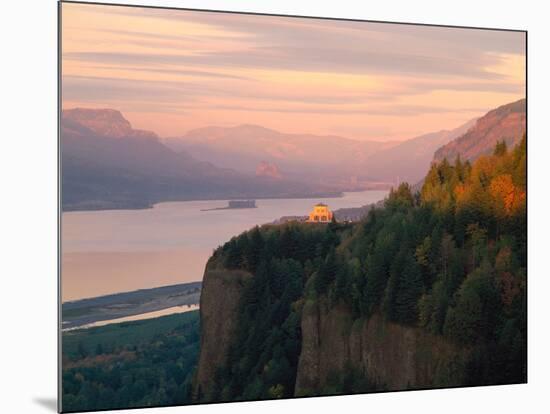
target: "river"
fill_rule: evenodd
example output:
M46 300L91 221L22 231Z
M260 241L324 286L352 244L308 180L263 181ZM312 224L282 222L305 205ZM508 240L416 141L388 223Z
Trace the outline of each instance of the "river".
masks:
M255 209L232 209L205 211L201 210L227 206L227 200L217 200L158 203L150 209L68 212L62 213L62 300L67 301L119 292L201 280L206 262L214 249L236 235L255 226L271 222L283 216L306 215L317 202L325 202L333 210L346 207L358 207L381 200L386 196L387 191L345 192L341 198L317 199L263 199L257 200Z
M164 316L194 311L199 309L199 305L193 304L195 305L179 306L165 308L160 310L117 318L107 320L103 320L71 328L61 329L65 332L82 329L105 326L111 324L158 318Z

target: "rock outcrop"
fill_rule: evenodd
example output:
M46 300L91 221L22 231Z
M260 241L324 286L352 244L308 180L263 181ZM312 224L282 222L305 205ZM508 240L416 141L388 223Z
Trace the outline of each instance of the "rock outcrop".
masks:
M465 365L469 352L450 343L440 336L430 334L421 329L388 322L378 314L366 319L354 319L349 309L343 306L329 307L325 298L315 302L307 301L303 307L301 324L302 336L301 353L299 358L294 396L324 395L331 392L328 387L331 377L342 377L352 369L375 386L376 390L400 390L459 386L464 384ZM243 284L253 275L242 271L225 269L211 260L206 267L201 299L201 348L194 388L195 395L208 398L217 370L226 364L229 349L234 341Z
M344 307L329 308L324 301L308 303L304 307L302 319L302 348L298 367L295 391L295 396L318 395L326 393L326 387L330 376L343 374L350 369L358 370L361 376L365 377L380 390L400 390L463 385L463 367L468 351L450 344L440 337L429 334L417 328L400 325L386 321L380 315L375 315L368 319L353 319L349 310Z
M147 138L158 139L157 135L150 131L133 129L129 121L117 110L109 109L75 108L62 111L62 126L65 128L78 135L82 133L89 135L90 132L97 136L116 138ZM80 131L78 126L87 128L88 131Z
M491 111L476 121L475 125L463 135L443 146L436 151L434 157L434 161L439 162L445 158L452 163L459 154L462 160L474 160L480 156L492 153L497 142L504 140L509 149L518 144L526 130L526 99L521 100L505 105Z
M197 372L194 383L195 395L208 395L217 370L225 364L229 349L233 341L238 319L238 311L243 285L252 275L247 272L239 270L228 270L211 258L207 264L203 280L200 307L201 333L200 352Z
M266 161L261 161L256 168L256 177L265 177L273 179L282 179L283 177L280 171L275 163L270 163Z

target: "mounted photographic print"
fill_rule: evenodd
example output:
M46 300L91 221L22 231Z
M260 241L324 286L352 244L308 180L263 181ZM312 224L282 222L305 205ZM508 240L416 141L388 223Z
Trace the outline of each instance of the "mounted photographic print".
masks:
M519 383L527 382L527 324L526 31L522 31L68 2L62 2L60 25L60 408L72 412Z

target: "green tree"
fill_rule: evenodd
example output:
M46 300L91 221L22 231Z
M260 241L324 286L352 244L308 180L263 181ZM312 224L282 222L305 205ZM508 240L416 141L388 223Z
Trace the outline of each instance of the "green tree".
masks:
M498 309L500 305L500 299L495 283L492 269L489 263L485 262L481 267L477 269L467 277L457 293L456 300L456 305L450 308L447 314L444 329L445 335L451 339L461 344L475 344L491 338L494 333L498 316Z
M416 322L418 315L418 308L417 303L423 291L423 281L420 269L412 254L406 250L402 249L392 264L390 272L390 277L386 291L385 306L385 313L391 320L408 324Z
M405 182L400 183L397 189L392 188L388 197L385 202L386 208L395 209L405 209L413 206L415 201L412 192L411 188L409 184Z

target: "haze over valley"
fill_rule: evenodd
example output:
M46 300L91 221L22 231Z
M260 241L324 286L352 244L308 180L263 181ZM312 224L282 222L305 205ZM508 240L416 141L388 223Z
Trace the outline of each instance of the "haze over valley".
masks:
M62 116L63 210L77 210L148 207L159 201L250 198L336 197L343 191L356 191L368 189L387 189L403 181L413 183L418 182L424 175L433 159L440 159L445 150L449 159L456 158L463 146L465 158L473 159L477 155L490 150L499 136L506 135L509 145L517 142L517 137L525 127L525 102L519 101L500 110L501 115L495 117L495 111L452 129L439 131L400 141L362 141L336 136L322 136L283 133L254 125L243 125L230 128L210 127L191 131L179 138L160 138L153 132L134 129L119 111L112 109L86 109L80 108L64 110ZM480 138L485 130L492 131L485 146L481 148ZM479 149L461 143L468 139L474 139Z

